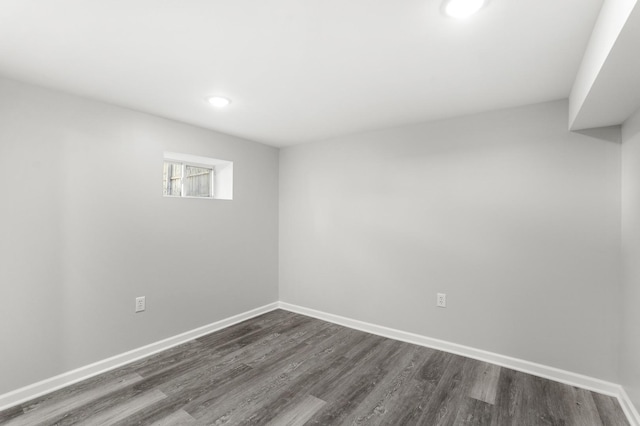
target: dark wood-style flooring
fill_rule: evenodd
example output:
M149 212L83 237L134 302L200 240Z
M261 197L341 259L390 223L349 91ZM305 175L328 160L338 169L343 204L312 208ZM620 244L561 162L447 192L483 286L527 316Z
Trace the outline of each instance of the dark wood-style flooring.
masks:
M620 407L614 398L464 357L377 336L285 311L276 310L42 397L0 413L0 424L7 425L229 425L244 424L267 425L533 425L629 425Z

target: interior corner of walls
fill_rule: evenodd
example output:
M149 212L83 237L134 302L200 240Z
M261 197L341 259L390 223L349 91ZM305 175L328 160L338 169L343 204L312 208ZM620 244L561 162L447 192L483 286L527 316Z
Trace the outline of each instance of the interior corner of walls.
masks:
M580 130L575 128L575 122L581 105L584 101L584 97L582 100L578 101L578 96L576 90L574 86L568 99L568 104L567 127L569 131Z
M637 406L628 393L624 386L620 386L619 392L617 396L622 409L626 416L632 426L640 426L640 413L639 406Z

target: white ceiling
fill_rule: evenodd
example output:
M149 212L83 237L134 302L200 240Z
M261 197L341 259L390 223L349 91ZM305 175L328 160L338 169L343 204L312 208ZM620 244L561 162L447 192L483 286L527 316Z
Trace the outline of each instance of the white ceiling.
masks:
M458 21L443 16L439 0L0 0L0 75L93 98L277 146L287 146L362 131L568 97L603 0L493 0L470 20ZM227 96L234 102L225 110L214 110L203 99L212 93Z

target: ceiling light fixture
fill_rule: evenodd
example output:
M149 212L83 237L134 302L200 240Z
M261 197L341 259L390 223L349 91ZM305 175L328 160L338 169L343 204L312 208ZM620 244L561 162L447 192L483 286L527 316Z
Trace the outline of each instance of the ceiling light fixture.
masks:
M208 103L217 108L223 108L229 105L232 102L227 98L219 96L212 96L207 99Z
M468 17L472 15L481 9L485 2L485 0L447 0L445 7L445 13L449 16L454 18L463 19Z

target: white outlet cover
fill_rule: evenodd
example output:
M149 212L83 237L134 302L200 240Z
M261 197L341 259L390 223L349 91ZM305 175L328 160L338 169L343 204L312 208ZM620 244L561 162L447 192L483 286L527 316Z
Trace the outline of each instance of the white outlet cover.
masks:
M437 306L440 307L446 307L446 294L444 293L437 293Z
M141 312L145 310L146 308L146 301L144 296L142 297L137 297L136 300L135 308L135 312Z

